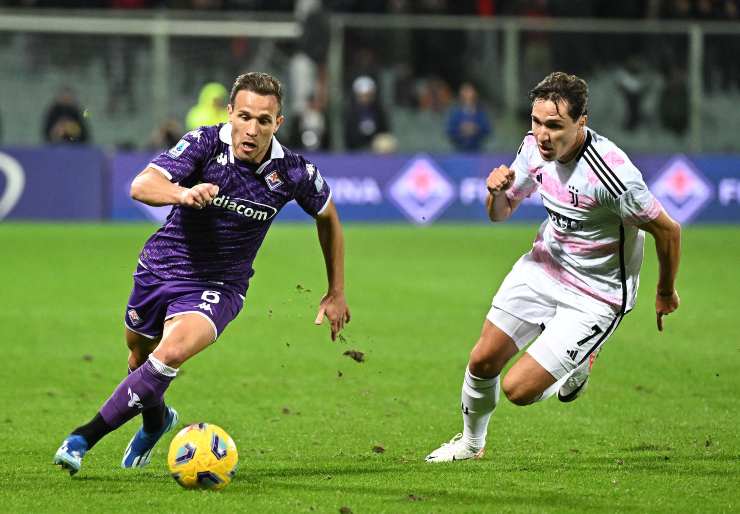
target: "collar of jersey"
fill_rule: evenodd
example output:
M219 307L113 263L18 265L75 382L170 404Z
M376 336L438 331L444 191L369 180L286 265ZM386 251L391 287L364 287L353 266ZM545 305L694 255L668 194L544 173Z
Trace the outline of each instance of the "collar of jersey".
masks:
M285 155L282 146L273 134L272 141L270 158L266 161L256 170L255 174L261 174L270 162L275 159L283 159ZM219 139L226 144L229 145L229 149L232 156L233 156L231 133L232 124L226 122L219 130Z

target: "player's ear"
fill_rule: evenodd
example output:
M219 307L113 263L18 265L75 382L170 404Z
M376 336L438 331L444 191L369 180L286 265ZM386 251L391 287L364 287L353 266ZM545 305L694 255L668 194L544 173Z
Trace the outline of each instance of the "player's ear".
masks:
M283 115L279 115L276 119L276 126L273 132L273 133L277 133L278 130L282 124L284 120L284 116Z
M231 103L228 103L227 106L227 113L230 117L232 115L233 111L233 107Z

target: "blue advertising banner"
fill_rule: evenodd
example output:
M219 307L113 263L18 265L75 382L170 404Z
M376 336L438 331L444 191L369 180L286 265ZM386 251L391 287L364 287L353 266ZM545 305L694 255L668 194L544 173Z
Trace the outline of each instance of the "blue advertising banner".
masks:
M513 153L480 156L452 155L395 155L391 156L314 154L306 157L315 163L332 188L333 198L344 221L383 222L407 221L422 225L437 221L486 222L485 205L486 194L485 179L491 168L512 161ZM740 222L740 157L734 156L638 156L632 160L642 172L646 182L670 214L681 223L698 222ZM128 195L131 180L151 160L151 153L117 154L111 164L113 185L112 214L114 219L148 219L162 222L170 208L151 208L132 201ZM537 194L522 203L512 219L520 221L540 221L546 217ZM310 220L295 203L291 201L278 216L284 220Z
M513 154L477 155L395 155L391 156L314 154L306 156L315 163L332 188L333 198L344 221L381 222L409 222L422 225L440 221L469 222L485 222L485 179L491 168L512 161ZM170 207L151 208L129 198L130 181L144 168L155 154L151 152L118 153L108 158L96 149L69 147L50 147L41 149L13 149L0 151L0 219L91 220L109 219L131 221L140 220L163 221ZM740 156L716 156L652 155L634 157L633 161L642 172L646 182L669 213L680 222L740 223ZM540 221L546 217L537 194L522 203L513 218L520 221ZM295 203L291 202L278 216L284 220L311 220Z
M73 146L59 146L40 149L0 149L0 219L37 220L101 220L108 217L106 210L107 196L107 159L99 149Z

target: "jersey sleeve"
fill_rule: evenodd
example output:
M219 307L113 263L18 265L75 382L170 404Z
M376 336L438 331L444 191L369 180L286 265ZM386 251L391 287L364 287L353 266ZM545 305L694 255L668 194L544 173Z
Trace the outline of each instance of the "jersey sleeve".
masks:
M621 180L612 186L619 196L607 192L605 187L601 192L602 200L606 205L626 223L636 225L647 223L657 218L662 210L662 206L647 187L639 170L632 164L628 162L616 170L617 179Z
M506 191L506 195L509 200L520 201L529 196L537 189L537 183L532 177L529 171L529 164L531 152L536 145L533 134L528 134L524 139L510 168L515 172L515 179L513 185Z
M208 149L210 139L205 126L185 134L173 147L159 155L151 161L149 165L163 173L171 182L178 183L195 172L195 170L205 162L209 152Z
M331 197L331 191L328 184L322 176L318 168L312 163L302 159L301 161L303 168L295 193L295 199L297 202L306 213L314 217L322 212L328 204Z

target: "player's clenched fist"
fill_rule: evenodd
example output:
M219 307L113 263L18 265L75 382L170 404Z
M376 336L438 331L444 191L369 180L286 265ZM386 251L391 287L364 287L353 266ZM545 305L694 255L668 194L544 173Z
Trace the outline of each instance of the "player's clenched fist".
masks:
M493 195L498 195L510 188L514 181L515 175L514 171L510 169L505 165L501 165L492 171L487 178L486 185L489 192Z
M207 183L202 183L196 185L191 188L183 190L180 195L180 204L197 209L201 209L211 203L218 193L219 187L213 184Z

